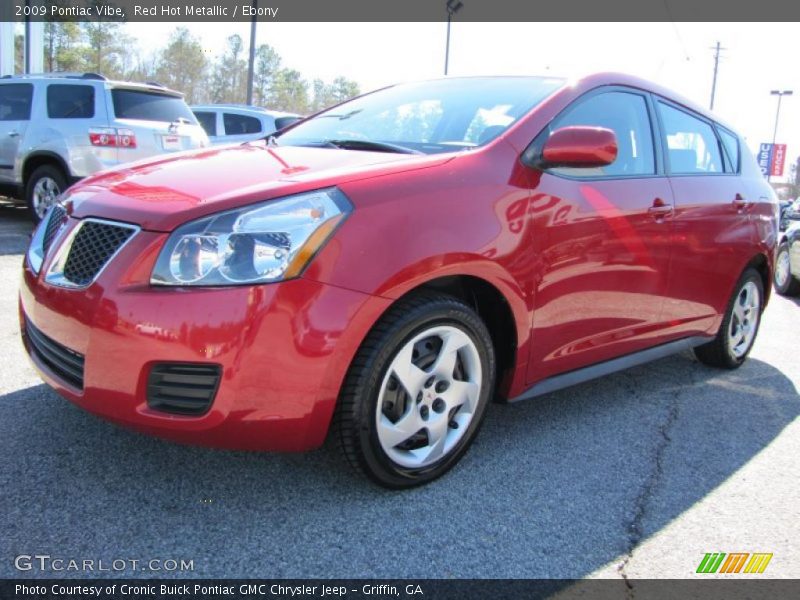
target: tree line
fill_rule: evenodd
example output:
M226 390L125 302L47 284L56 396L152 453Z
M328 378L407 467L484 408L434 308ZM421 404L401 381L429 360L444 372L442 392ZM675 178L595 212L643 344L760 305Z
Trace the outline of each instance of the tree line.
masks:
M246 103L248 48L239 34L228 36L223 54L211 59L203 49L201 41L185 27L176 28L164 47L144 55L135 38L126 33L123 24L112 22L46 22L44 33L44 69L49 72L94 72L112 79L136 81L154 81L184 93L187 103ZM311 113L359 94L360 90L356 82L340 75L331 82L315 79L309 83L299 71L286 67L278 53L270 44L262 44L256 48L254 68L253 103L270 109L306 114ZM16 39L17 53L17 72L24 71L23 37L19 34Z

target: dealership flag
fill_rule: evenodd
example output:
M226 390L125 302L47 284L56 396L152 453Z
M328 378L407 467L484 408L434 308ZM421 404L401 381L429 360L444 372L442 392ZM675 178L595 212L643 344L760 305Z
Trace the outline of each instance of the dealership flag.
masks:
M784 171L786 148L786 144L779 144L761 143L758 155L758 163L764 176L782 176Z

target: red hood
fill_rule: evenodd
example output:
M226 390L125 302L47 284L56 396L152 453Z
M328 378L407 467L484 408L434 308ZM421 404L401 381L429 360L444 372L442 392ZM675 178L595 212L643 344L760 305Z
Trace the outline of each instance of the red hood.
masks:
M81 218L90 216L130 222L152 231L170 231L185 222L218 211L312 189L329 186L388 173L431 167L448 161L453 155L426 156L304 147L267 147L263 144L247 144L190 152L133 163L121 168L95 175L78 183L67 192L68 208L72 215Z

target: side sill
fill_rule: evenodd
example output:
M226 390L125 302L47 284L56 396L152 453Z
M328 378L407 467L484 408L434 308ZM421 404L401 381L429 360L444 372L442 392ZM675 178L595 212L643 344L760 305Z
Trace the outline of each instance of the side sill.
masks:
M519 395L508 400L509 403L530 399L604 376L613 373L644 364L696 347L711 341L713 337L695 336L677 340L620 357L550 377L535 384Z

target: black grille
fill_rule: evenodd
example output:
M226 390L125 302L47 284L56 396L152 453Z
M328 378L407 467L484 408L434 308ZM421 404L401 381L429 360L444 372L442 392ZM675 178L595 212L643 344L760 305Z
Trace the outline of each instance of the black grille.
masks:
M34 354L57 376L78 389L83 389L84 365L84 356L56 342L41 332L26 318L25 323L25 332L30 351Z
M162 363L154 366L149 374L147 389L147 403L150 408L164 412L183 415L201 415L208 411L215 397L221 377L221 367L217 365L189 364L185 363Z
M42 244L43 254L45 257L53 240L63 223L66 216L66 210L60 205L54 205L49 215L49 218L46 226Z
M92 221L87 221L82 224L74 239L64 266L64 278L75 285L84 286L92 282L99 272L116 251L133 235L134 229L128 227Z

